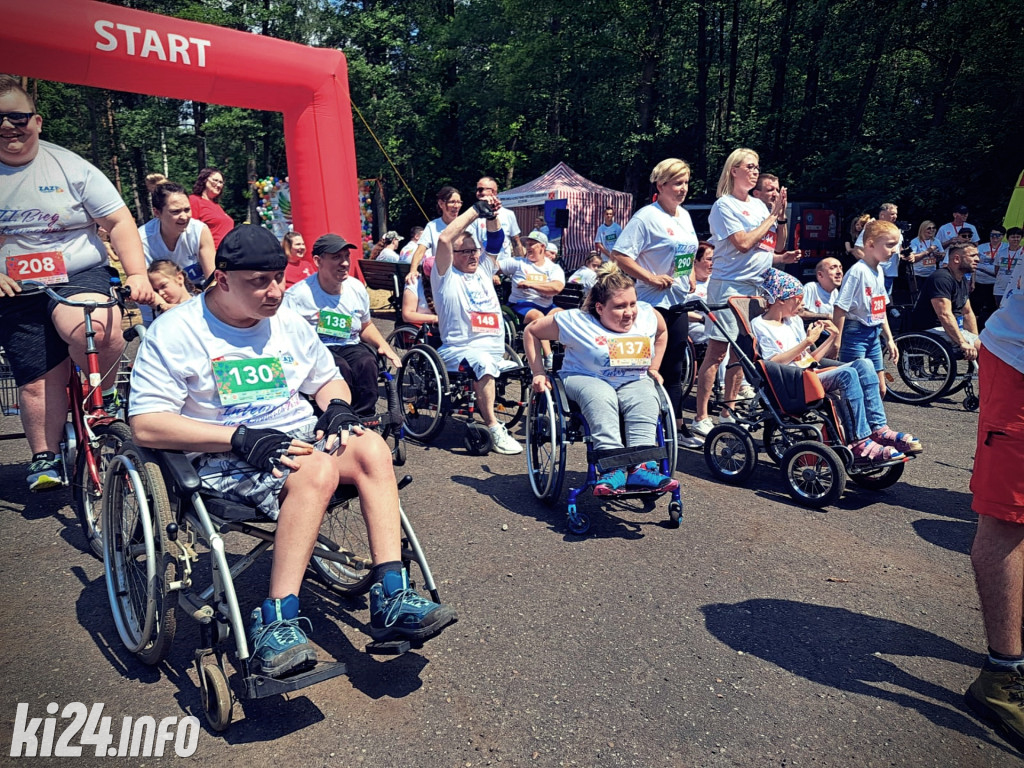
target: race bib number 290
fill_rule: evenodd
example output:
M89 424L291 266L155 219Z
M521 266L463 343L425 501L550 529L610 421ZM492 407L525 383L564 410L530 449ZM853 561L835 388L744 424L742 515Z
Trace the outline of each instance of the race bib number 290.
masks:
M68 282L67 268L61 252L49 252L8 256L6 260L6 270L9 277L18 281L31 280L46 284L60 284Z
M222 406L251 403L259 400L286 397L290 394L280 358L274 357L262 357L243 360L219 360L212 363L214 375Z

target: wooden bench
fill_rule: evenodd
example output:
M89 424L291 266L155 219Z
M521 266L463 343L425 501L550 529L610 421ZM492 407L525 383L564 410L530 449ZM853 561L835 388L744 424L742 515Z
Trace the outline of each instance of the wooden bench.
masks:
M583 286L577 283L567 283L562 291L553 297L554 304L564 310L573 309L577 309L581 307L585 294Z
M406 277L410 270L410 264L406 263L360 259L359 265L367 288L391 291L389 302L393 310L401 316L402 295Z

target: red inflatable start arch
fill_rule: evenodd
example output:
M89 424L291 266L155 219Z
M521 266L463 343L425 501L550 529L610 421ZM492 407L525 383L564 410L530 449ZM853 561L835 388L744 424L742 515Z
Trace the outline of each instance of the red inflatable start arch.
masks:
M295 229L303 233L309 243L326 232L337 232L353 243L361 243L355 153L346 61L341 51L311 48L280 40L86 0L31 0L6 4L0 29L0 71L43 79L179 99L282 112Z

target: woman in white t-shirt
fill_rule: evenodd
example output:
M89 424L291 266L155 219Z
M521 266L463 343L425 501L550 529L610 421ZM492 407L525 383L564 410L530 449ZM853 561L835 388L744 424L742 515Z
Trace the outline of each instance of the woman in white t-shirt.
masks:
M715 271L708 284L708 302L711 306L724 304L730 296L758 295L762 274L773 265L774 247L764 239L778 223L784 223L787 203L787 189L782 187L770 210L760 199L751 195L760 174L759 157L752 149L740 148L732 152L724 163L717 186L717 198L708 217L715 249ZM735 336L737 330L735 318L729 311L716 315L724 331L709 322L707 326L708 346L698 377L695 417L689 429L704 438L714 426L708 411L715 376L729 349L725 333ZM738 364L728 368L725 390L725 401L730 404L736 400L742 381L742 369ZM731 410L724 406L721 415L726 420L733 420Z
M934 272L944 255L944 251L936 237L937 226L933 221L925 220L920 225L917 237L911 240L910 247L910 253L907 258L913 265L913 272L917 280L922 280Z
M551 386L541 364L541 341L561 341L566 353L559 374L568 395L579 405L590 429L594 452L657 445L657 428L660 410L654 380L661 381L659 372L667 341L666 325L661 316L647 302L638 302L633 280L612 261L600 268L597 279L582 308L551 314L528 325L524 332L524 349L532 371L534 392L543 392ZM607 471L598 478L593 494L600 496L640 490L666 492L678 489L678 481L657 472L649 463ZM620 415L624 423L625 441L619 431Z
M826 392L840 391L849 408L852 422L847 428L854 432L845 436L857 462L861 464L881 463L899 460L906 454L920 453L923 449L919 441L910 434L897 432L888 426L877 379L872 364L863 358L842 365L818 369L817 374ZM755 318L751 323L761 359L806 368L823 361L836 345L837 327L829 320L814 321L805 331L803 322L798 313L803 301L803 287L795 277L776 269L771 269L764 278L763 288L769 302L768 311L761 317Z
M421 263L426 259L428 268L432 263L440 236L444 230L460 213L462 206L462 200L460 192L454 187L446 185L437 192L436 203L440 216L428 223L421 234L412 257L410 271L406 278L406 283L411 284L417 279L418 269Z
M591 252L584 264L569 277L568 283L581 286L584 292L588 292L591 288L596 280L597 276L597 271L603 262L600 255L595 250Z
M193 283L198 283L213 274L215 249L211 232L208 226L192 216L190 201L185 189L181 185L171 182L165 182L156 186L150 198L156 217L140 227L139 232L147 265L160 260L168 260L178 265Z
M612 256L624 272L635 279L638 299L654 306L665 321L668 335L666 352L662 367L666 390L681 427L682 401L681 379L689 324L687 316L680 306L689 292L689 279L698 245L698 241L689 213L681 206L688 193L691 171L686 161L670 157L657 164L649 177L656 190L654 201L637 212L630 220L616 241Z

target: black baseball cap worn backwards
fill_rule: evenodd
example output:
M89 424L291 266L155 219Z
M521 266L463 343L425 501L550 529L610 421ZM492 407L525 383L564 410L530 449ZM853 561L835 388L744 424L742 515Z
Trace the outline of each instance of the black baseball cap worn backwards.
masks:
M251 270L256 271L283 271L287 265L287 258L279 241L268 229L258 225L242 224L230 231L223 239L217 249L214 268L223 271Z

